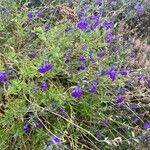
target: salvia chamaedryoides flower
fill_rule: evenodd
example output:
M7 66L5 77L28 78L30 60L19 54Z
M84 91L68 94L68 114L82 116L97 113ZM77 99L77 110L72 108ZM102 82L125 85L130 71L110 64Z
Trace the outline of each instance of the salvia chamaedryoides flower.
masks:
M124 101L124 98L120 96L119 95L116 99L117 103L120 103Z
M8 80L6 76L7 72L5 71L0 71L0 82L6 82Z
M56 143L54 144L59 144L61 141L58 137L54 136L51 136L50 138L52 142Z
M68 32L72 30L72 28L69 24L65 29L65 30L63 31Z
M101 125L106 126L109 124L108 120L104 119L106 120L101 120L100 123Z
M102 57L108 54L105 53L107 52L99 52L101 51L97 52L97 57L101 58Z
M84 5L80 7L79 16L80 18L84 18L84 17L86 13L87 7L88 6Z
M99 17L97 16L89 16L89 17L85 19L86 18L81 19L81 21L77 24L77 28L81 29L82 30L86 30L88 33L90 30L94 30L99 24Z
M80 70L85 70L86 67L85 64L81 64L80 66Z
M80 62L85 62L85 60L84 56L80 55L78 59Z
M138 104L134 103L132 103L129 105L130 109L134 110L138 108Z
M118 103L116 107L119 109L123 108L123 107L122 103Z
M121 87L122 86L117 86L118 94L122 94L121 95L125 94L126 91L125 88Z
M133 121L136 125L137 124L139 120L140 119L136 116L134 116Z
M46 82L39 84L39 87L41 87L45 93L48 89L48 86Z
M111 43L113 41L114 37L113 33L112 32L108 32L106 35L106 39L107 43Z
M78 86L74 88L71 93L71 96L76 98L80 98L82 96L82 92L80 87Z
M150 87L150 79L148 79L147 82L149 89Z
M144 125L145 128L150 128L150 122L145 122Z
M85 43L83 44L81 49L84 51L87 49L87 45Z
M35 15L37 15L35 16L39 18L42 17L42 13L39 9L38 11L36 11Z
M134 7L135 10L139 13L143 13L144 11L144 5L138 2Z
M116 69L119 67L115 66L112 66L108 71L107 69L105 73L110 76L110 77L112 80L113 81L117 80L116 79Z
M92 83L92 86L90 91L91 93L95 93L97 89L97 85L94 83Z
M99 24L99 17L97 16L91 16L88 18L90 21L91 22L92 19L93 23L90 23L90 28L92 30L94 30Z
M118 47L113 46L111 49L112 52L117 52L119 50Z
M125 70L121 70L120 73L122 76L127 76L127 71Z
M70 52L67 50L64 54L64 62L67 64L69 62Z
M96 131L95 135L96 135L97 138L101 138L103 135L100 131Z
M113 26L113 22L109 21L111 22L107 21L104 21L103 25L106 29L107 30L112 28Z
M23 129L26 133L31 131L31 125L29 124L25 124L23 127Z
M51 70L52 70L53 66L47 62L45 62L45 63L39 66L38 71L40 73L45 73Z
M49 23L45 23L44 26L43 26L45 31L47 32L50 28L50 27Z
M34 122L35 129L36 128L41 128L42 126L41 122L38 121Z
M143 78L143 74L140 72L139 71L138 77L138 81L141 81Z
M136 58L136 53L134 52L132 52L129 54L130 58Z
M33 59L34 58L36 57L36 53L34 52L33 52L29 54L29 57Z
M29 11L27 15L29 19L32 19L33 17L33 12L31 11Z
M64 118L67 118L67 114L64 107L60 107L59 110L59 111Z
M95 0L95 4L97 5L101 5L102 4L102 0Z
M85 19L82 19L77 25L78 28L82 30L87 29L88 25L88 24Z

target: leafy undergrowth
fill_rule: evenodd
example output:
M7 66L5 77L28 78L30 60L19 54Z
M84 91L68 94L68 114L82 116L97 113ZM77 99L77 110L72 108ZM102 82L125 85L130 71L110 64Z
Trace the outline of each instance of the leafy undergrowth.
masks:
M0 149L17 150L17 149L28 150L56 150L86 150L135 149L147 149L150 145L150 117L149 113L150 109L150 68L149 49L134 45L129 37L133 38L133 33L126 38L126 33L120 31L123 23L125 31L129 30L126 26L133 28L134 23L140 26L142 19L138 23L133 21L133 26L130 25L132 18L140 18L146 19L149 14L146 3L142 3L135 1L124 4L123 0L118 3L108 1L104 2L100 1L74 3L68 6L62 5L55 3L40 3L34 8L32 3L26 4L8 0L1 2L0 10L1 14L0 27L0 49L1 47L0 56ZM147 25L142 31L142 38L147 37L147 33L143 33L147 29ZM139 29L134 31L140 34Z

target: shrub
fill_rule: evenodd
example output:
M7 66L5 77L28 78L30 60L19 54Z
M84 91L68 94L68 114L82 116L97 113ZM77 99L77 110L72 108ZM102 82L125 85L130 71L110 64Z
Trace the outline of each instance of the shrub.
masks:
M149 62L148 58L144 63L136 65L137 58L142 58L141 54L141 49L133 48L128 38L126 42L124 33L119 33L121 24L125 24L124 29L132 18L136 18L148 13L146 7L146 3L137 3L137 1L112 1L103 2L96 0L95 3L90 1L82 2L77 1L72 4L68 3L69 8L63 5L58 4L54 4L53 10L60 12L56 15L49 15L49 10L53 6L39 2L39 7L34 6L16 2L2 1L0 28L2 32L1 42L0 65L0 94L1 98L0 117L0 149L46 149L73 149L77 150L82 149L126 149L145 148L149 146L149 130L150 126L149 105L145 104L149 102ZM146 55L148 51L144 51ZM72 10L75 7L76 11ZM132 17L130 13L134 14Z

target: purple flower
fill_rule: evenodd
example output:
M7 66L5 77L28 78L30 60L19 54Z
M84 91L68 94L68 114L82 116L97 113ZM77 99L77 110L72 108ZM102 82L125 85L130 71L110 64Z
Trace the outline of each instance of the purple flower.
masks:
M99 25L99 21L97 20L95 20L94 24L91 25L90 29L93 30Z
M108 120L101 120L100 122L103 126L107 126L109 124Z
M117 87L118 93L118 94L122 94L120 95L125 94L125 89L123 87L119 86Z
M115 0L114 0L110 2L110 5L114 6L113 7L117 5L118 2Z
M7 72L5 71L0 71L0 82L6 82L8 80L6 76Z
M90 91L91 93L95 93L97 88L96 84L93 83Z
M85 68L86 68L84 64L81 64L80 66L80 70L85 70Z
M76 98L80 98L82 96L82 92L80 87L78 86L76 87L75 87L71 93L71 96Z
M65 28L65 32L67 32L71 31L72 27L69 25Z
M110 43L113 41L114 37L112 33L113 32L108 32L106 36L106 40L109 44Z
M143 78L143 74L140 72L139 71L138 77L138 81L141 81Z
M143 13L144 11L144 5L142 5L142 4L138 2L134 7L135 10L139 13Z
M117 66L112 66L110 70L113 71L117 71L115 70L119 67Z
M85 15L88 7L88 5L84 4L82 5L81 5L79 13L79 15L81 19L84 18Z
M79 16L82 20L84 18L85 14L85 8L82 8L82 6L79 12Z
M139 118L135 116L133 121L136 125L138 123L139 119Z
M127 66L126 68L129 73L133 72L133 68L131 66Z
M149 89L150 87L150 79L148 79L147 82Z
M45 31L47 32L50 28L50 27L49 23L45 23L44 26L43 26Z
M48 89L48 87L46 83L45 82L41 84L38 85L44 90L42 91L46 92Z
M45 62L45 63L39 66L38 71L40 73L45 73L49 71L50 70L52 70L53 66L47 62Z
M64 54L64 62L67 64L69 61L69 54L70 56L68 49Z
M97 52L97 57L101 58L103 55L103 53L101 52Z
M27 15L29 19L32 19L33 17L33 12L31 11L29 11Z
M67 19L72 20L73 20L73 16L72 15L68 15L67 18Z
M103 135L100 131L96 131L95 135L96 135L97 138L101 138Z
M80 55L78 60L81 62L84 62L85 60L84 56Z
M129 81L125 81L125 86L130 87L132 87L132 80L127 80Z
M107 30L112 28L113 26L113 22L105 21L103 24L103 25L106 29Z
M83 44L81 49L83 50L83 51L87 49L87 45L85 44Z
M95 4L97 5L101 5L102 4L102 0L95 0Z
M30 59L31 58L35 58L36 57L36 53L35 52L31 52L33 53L29 54Z
M131 58L135 58L136 56L135 52L131 52L130 55Z
M92 58L93 52L93 48L89 48L89 52L88 55L91 60Z
M59 110L61 113L65 113L65 111L64 107L60 107Z
M97 52L97 57L101 58L102 57L106 55L106 53L104 52Z
M30 124L25 124L23 127L23 129L26 133L31 131L31 127Z
M120 96L119 95L116 99L117 103L120 103L124 101L124 98Z
M38 16L38 18L42 17L42 15L41 11L38 10L35 14L37 18Z
M106 71L106 74L109 75L113 82L114 81L116 80L116 68L117 70L116 66L112 66L109 70Z
M112 82L116 80L116 72L114 71L109 72L108 74L112 80Z
M110 76L110 77L112 80L112 82L116 80L116 72L117 66L112 66L108 71L107 69L105 73Z
M67 114L64 108L62 106L61 108L60 106L59 111L64 118L67 118Z
M127 76L127 72L125 70L121 70L120 73L122 76Z
M99 20L98 16L89 16L88 18L84 19L81 20L77 25L78 28L82 30L85 30L86 28L86 32L90 32L90 31L95 29L99 24Z
M124 108L123 107L122 103L118 103L117 106L118 109Z
M91 16L87 18L87 20L90 26L90 29L93 30L99 25L99 17L97 16ZM90 31L90 30L89 29L89 31Z
M118 48L117 47L113 47L112 46L111 51L116 52L118 51Z
M145 128L150 128L150 122L145 122L144 125Z
M82 30L87 29L88 25L88 22L87 24L85 20L81 20L77 25L78 28Z
M132 103L128 106L133 110L138 108L138 104L134 103Z
M35 129L36 128L41 128L42 125L41 122L37 121L38 122L34 122Z
M50 138L52 142L56 143L54 144L59 144L61 141L58 137L54 136L51 136Z

